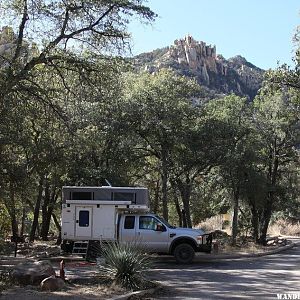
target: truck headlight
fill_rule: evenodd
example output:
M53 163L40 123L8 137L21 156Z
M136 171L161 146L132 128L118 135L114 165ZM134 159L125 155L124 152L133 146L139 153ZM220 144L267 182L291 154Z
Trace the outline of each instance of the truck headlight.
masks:
M203 235L198 235L196 238L198 244L202 244L203 237L201 236Z

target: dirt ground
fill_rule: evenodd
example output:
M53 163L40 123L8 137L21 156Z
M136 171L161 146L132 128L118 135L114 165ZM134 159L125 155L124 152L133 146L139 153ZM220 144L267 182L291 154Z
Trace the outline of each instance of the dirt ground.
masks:
M85 300L98 299L108 299L113 296L126 294L127 291L102 280L104 279L99 279L96 264L86 262L78 257L70 257L66 258L66 275L67 283L63 290L55 292L42 292L39 287L33 286L19 286L13 285L9 287L12 283L8 283L2 282L2 287L3 291L1 293L1 277L0 280L0 300L6 300L10 299L19 300L36 300L43 299L48 300L81 299ZM16 265L24 261L42 259L49 259L56 271L57 275L59 274L59 262L63 258L59 256L60 252L60 248L53 242L40 242L38 241L33 244L20 244L17 254L17 258L13 257L13 245L11 245L11 254L6 256L0 254L0 272L9 271ZM221 254L240 253L249 253L262 252L276 248L280 246L279 244L270 245L267 247L260 247L251 243L243 246L233 248L228 246L227 240L222 237L219 244L219 248L217 252ZM153 299L147 296L142 299ZM161 293L167 293L163 289ZM138 297L134 299L140 299Z
M121 295L126 293L127 291L108 282L98 277L96 264L87 263L78 257L76 258L67 258L65 271L67 280L65 287L61 291L51 292L45 292L41 291L39 286L25 286L15 285L4 278L4 282L0 283L0 300L6 300L12 299L17 300L36 300L43 299L47 300L80 299L106 299L110 298L114 295ZM13 254L0 256L0 272L7 272L13 269L18 264L27 261L33 261L37 259L49 259L57 274L59 274L59 264L61 257L57 256L60 252L59 247L52 242L37 242L31 245L27 244L20 244L19 249L17 253L17 257L14 257Z
M22 287L14 287L10 289L3 291L0 297L1 300L12 300L10 299L19 300L37 300L41 299L50 300L54 300L73 299L77 300L82 299L108 299L112 297L112 295L120 295L125 294L123 290L116 288L106 287L100 284L91 286L85 286L77 284L66 284L66 287L62 291L52 292L42 292L39 287L28 286Z

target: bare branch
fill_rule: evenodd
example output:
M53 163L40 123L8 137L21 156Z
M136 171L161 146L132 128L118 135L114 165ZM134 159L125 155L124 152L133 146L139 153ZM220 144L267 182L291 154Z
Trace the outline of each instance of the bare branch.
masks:
M17 41L17 45L14 56L12 62L13 64L17 59L19 57L23 42L24 31L26 23L28 20L29 19L28 14L27 0L23 0L24 2L23 10L23 14L19 29L19 32Z
M45 64L54 57L47 57L50 51L54 48L64 39L69 39L73 38L83 32L90 31L95 27L114 9L116 5L111 5L96 21L88 26L84 27L73 32L69 34L65 34L65 29L67 25L69 18L69 11L78 9L82 9L82 6L78 6L71 8L67 8L62 28L61 33L58 37L49 43L43 50L40 55L31 59L18 74L10 78L10 81L6 85L2 93L5 94L5 90L8 91L18 82L26 77L27 74L36 66L45 63ZM18 43L20 44L19 48L21 49L23 35L25 24L28 18L27 11L27 4L26 7L24 5L24 12L19 34ZM15 57L17 58L19 54L16 52ZM27 3L27 0L24 0L24 3Z
M62 27L61 32L61 36L64 36L68 21L69 21L69 8L67 7L65 14L65 16Z
M52 49L59 44L61 40L66 39L70 39L74 37L75 36L87 31L90 31L100 23L115 7L115 5L112 5L97 19L98 20L88 26L84 27L80 29L76 30L69 34L64 34L66 33L61 34L53 41L48 44L48 46L46 46L43 52L45 54L49 52ZM66 22L66 17L65 20Z

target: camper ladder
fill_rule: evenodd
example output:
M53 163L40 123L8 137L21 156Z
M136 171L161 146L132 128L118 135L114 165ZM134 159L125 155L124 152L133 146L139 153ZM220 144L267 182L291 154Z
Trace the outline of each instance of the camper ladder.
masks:
M75 241L73 247L72 255L73 254L77 254L87 256L87 254L89 247L89 241Z

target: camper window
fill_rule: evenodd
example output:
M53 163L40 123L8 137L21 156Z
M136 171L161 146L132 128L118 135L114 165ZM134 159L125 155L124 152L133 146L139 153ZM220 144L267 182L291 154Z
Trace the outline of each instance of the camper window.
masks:
M124 225L124 229L134 229L135 221L135 216L126 216L125 219Z
M79 211L79 226L82 227L88 227L89 225L89 211L87 210L83 210Z
M129 201L133 203L137 202L135 200L135 193L125 192L114 192L113 195L113 200L118 201Z
M93 200L92 197L92 193L90 192L72 192L72 199L70 200Z

